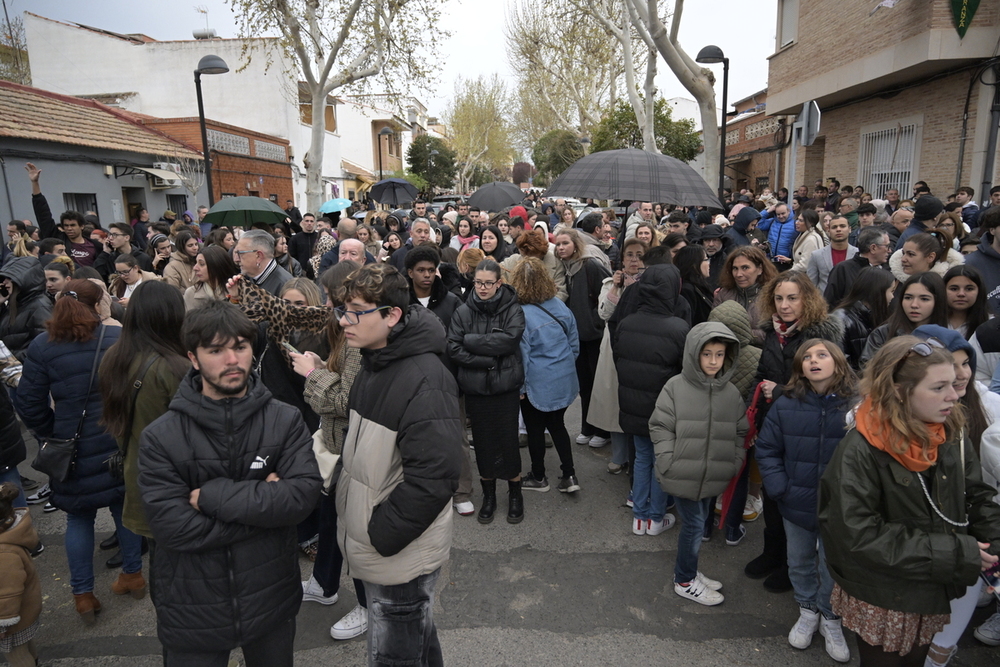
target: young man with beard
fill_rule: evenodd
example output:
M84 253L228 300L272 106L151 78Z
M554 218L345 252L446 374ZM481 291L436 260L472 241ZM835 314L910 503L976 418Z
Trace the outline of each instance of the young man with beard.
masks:
M296 616L303 597L297 554L296 527L317 505L322 481L312 449L312 437L297 409L274 399L252 370L252 347L258 328L235 306L219 300L187 313L181 339L193 367L181 384L166 413L144 429L140 442L139 487L155 540L151 543L151 591L157 614L157 632L164 649L164 666L227 665L231 649L242 646L248 667L292 667Z
M858 253L858 248L849 244L849 237L851 233L849 221L842 217L835 217L830 222L829 231L831 244L811 253L806 269L807 275L821 293L825 290L830 274L837 265L846 260L854 257Z

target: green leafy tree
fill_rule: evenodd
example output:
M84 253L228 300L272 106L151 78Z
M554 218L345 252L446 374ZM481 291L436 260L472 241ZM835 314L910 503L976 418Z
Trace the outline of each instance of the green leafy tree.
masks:
M673 120L670 108L665 100L661 98L656 100L653 106L654 118L654 133L657 146L661 153L686 161L693 159L698 153L701 142L701 138L695 130L693 121L687 119ZM627 148L643 148L643 138L632 107L627 101L620 100L605 115L595 129L592 137L591 152L595 152Z
M442 139L428 135L420 135L410 144L406 156L410 171L424 179L427 184L427 191L431 192L438 188L451 187L455 179L457 170L456 161L456 154Z
M584 156L584 148L573 133L565 130L554 130L545 134L535 145L532 151L532 159L538 171L550 180L556 177L577 160Z
M428 183L422 176L415 173L410 170L397 170L387 175L386 178L397 178L405 180L417 188L418 191L423 192L428 191Z

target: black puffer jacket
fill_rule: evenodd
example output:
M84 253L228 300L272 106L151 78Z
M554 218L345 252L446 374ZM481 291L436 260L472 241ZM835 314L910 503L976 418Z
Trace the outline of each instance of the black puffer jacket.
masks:
M44 323L51 315L52 303L46 295L44 271L38 259L33 257L13 257L0 270L0 278L9 278L17 288L18 293L14 304L6 303L0 308L0 337L14 356L23 361L29 343L44 330Z
M870 311L867 305L859 301L845 308L840 308L833 312L832 316L839 318L844 326L844 338L843 349L850 365L856 371L861 370L861 359L867 340L873 329Z
M20 431L20 424L17 419L6 389L2 388L0 392L0 473L5 472L25 460L26 456L26 447Z
M764 345L753 386L764 380L768 380L777 383L773 394L774 400L783 393L781 387L791 379L794 356L802 343L813 338L821 338L842 347L844 336L844 326L839 317L828 316L824 319L807 327L793 335L782 347L772 322L765 322L762 326L765 333Z
M647 269L640 282L629 289L637 289L640 305L638 311L622 320L619 325L613 351L618 378L619 422L625 433L645 436L649 434L649 420L661 391L668 380L681 372L686 334L690 328L687 322L674 314L680 293L680 273L674 265L657 265Z
M520 348L520 342L525 326L524 315L513 288L502 284L493 299L485 302L479 299L474 290L463 305L458 308L452 317L448 337L448 354L458 367L458 384L463 393L481 396L489 396L522 389L524 374Z
M182 381L168 412L142 431L139 462L139 488L158 550L152 565L159 638L164 647L178 651L210 651L229 650L267 634L296 615L302 599L295 526L315 508L322 482L312 450L312 438L297 409L275 400L254 373L245 397L218 401L202 396L200 374L193 369ZM199 512L189 504L189 492L200 488ZM270 483L263 481L273 471L281 481Z

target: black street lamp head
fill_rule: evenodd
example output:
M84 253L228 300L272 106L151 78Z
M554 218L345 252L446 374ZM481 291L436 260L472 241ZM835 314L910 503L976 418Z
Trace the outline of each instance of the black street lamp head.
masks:
M387 136L395 134L391 127L387 126L381 129L378 134L382 136Z
M228 66L222 58L216 55L206 55L200 59L198 66L195 72L199 74L222 74L230 71Z
M724 55L723 51L717 46L713 45L709 45L702 48L699 52L696 58L696 62L703 64L715 64L724 62L728 59Z

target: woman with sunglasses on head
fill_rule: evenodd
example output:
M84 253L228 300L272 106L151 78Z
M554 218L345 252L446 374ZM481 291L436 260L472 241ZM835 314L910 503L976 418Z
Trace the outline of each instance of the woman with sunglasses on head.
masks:
M887 321L873 330L866 341L860 360L861 367L865 366L885 342L895 336L911 334L918 326L929 324L947 326L947 300L944 282L935 272L924 272L909 277L897 290L897 296L890 308L890 314Z
M963 596L981 573L996 564L1000 545L1000 507L991 501L995 491L983 482L978 456L970 440L965 411L959 403L953 354L935 339L925 341L906 335L890 339L867 365L861 388L862 402L856 413L856 426L842 440L821 478L818 508L819 523L829 569L835 583L831 597L831 610L842 618L843 626L857 633L861 667L924 665L933 636L948 624L951 600Z
M500 265L491 259L483 259L475 268L472 290L465 302L453 314L448 335L448 354L458 368L458 386L465 398L466 411L472 422L472 435L484 497L477 519L482 524L492 523L497 505L496 485L498 479L508 480L508 523L522 522L524 512L521 482L521 464L518 439L518 419L521 391L524 381L520 342L525 329L525 316L514 289L502 281Z

